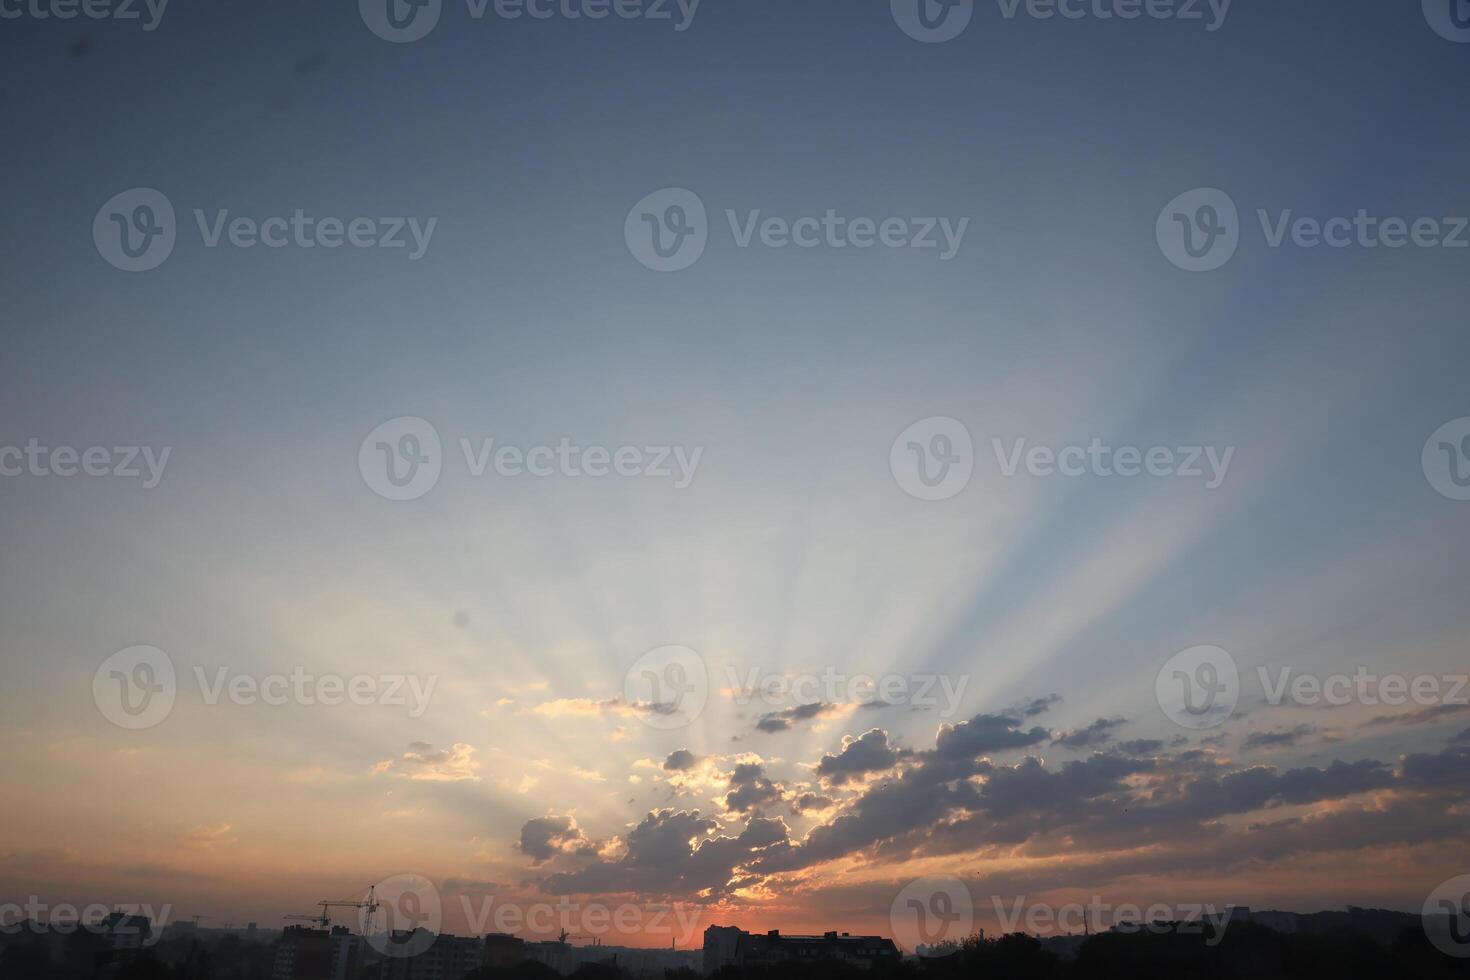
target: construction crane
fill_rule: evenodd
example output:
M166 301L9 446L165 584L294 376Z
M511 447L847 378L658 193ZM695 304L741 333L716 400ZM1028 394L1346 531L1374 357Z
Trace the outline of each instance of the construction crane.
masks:
M375 886L370 886L365 901L345 901L324 900L317 903L321 913L314 915L304 915L294 914L283 916L288 920L313 922L323 929L329 928L332 921L328 912L329 908L355 908L364 913L361 919L363 935L371 935L375 913L382 906L375 898Z

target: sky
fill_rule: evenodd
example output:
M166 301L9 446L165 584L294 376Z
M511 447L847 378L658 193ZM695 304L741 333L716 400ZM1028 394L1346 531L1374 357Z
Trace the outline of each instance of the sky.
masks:
M570 0L541 18L447 0L424 38L391 41L374 5L168 5L157 19L61 20L0 2L0 171L9 176L0 241L0 665L1 790L0 903L141 903L262 926L405 874L434 883L446 931L475 932L480 902L679 903L706 925L891 933L909 883L953 875L990 929L996 902L1232 903L1302 910L1359 905L1412 910L1463 861L1470 808L1466 494L1454 477L1470 468L1466 248L1469 46L1435 4L1198 4L1201 17L1099 18L1118 2L1068 6L1079 18L978 1L955 37L926 31L903 2L719 0L591 20ZM1239 679L1214 713L1181 713L1166 686L1220 681L1222 663ZM1341 705L1280 684L1366 675ZM1118 476L1123 447L1161 450L1157 475ZM128 712L131 682L168 689L152 718ZM1386 703L1383 678L1423 679L1422 696ZM667 946L669 933L637 924L618 941Z

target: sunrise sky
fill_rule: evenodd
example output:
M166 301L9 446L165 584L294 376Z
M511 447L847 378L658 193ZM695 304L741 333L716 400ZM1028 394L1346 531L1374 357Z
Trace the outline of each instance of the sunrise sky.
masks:
M1470 106L1459 96L1469 50L1430 31L1417 5L1239 4L1218 32L1179 23L1009 20L982 3L963 37L925 45L899 31L886 3L707 0L687 31L650 21L476 21L452 2L432 36L400 46L373 37L351 5L179 5L156 30L21 19L0 27L6 193L0 445L172 447L162 479L0 478L1 902L142 903L264 927L397 874L425 875L444 895L446 932L475 932L460 900L684 902L704 925L889 933L893 897L915 877L951 873L969 882L985 927L992 897L1412 909L1470 853L1470 711L1450 680L1435 704L1269 705L1258 672L1453 678L1470 663L1470 504L1435 492L1420 461L1429 434L1469 412L1466 251L1269 248L1255 214L1463 216ZM830 207L847 215L969 218L961 251L739 248L724 212L820 216ZM437 217L428 251L206 248L193 214L291 215ZM1112 445L1234 448L1224 480L1003 475L991 443L1085 447L1095 436ZM555 447L564 436L579 446L699 449L693 478L473 475L459 443ZM1166 201L1196 186L1226 189L1242 213L1241 249L1223 269L1188 274L1160 255L1154 223ZM623 234L630 207L661 187L690 188L710 210L709 249L692 269L660 275L634 261ZM99 206L134 186L160 189L179 213L178 246L160 269L126 274L100 258L90 231ZM1182 729L1158 705L1154 682L1171 656L1204 643L1230 652L1242 675L1237 710L1218 728ZM961 493L933 502L905 493L889 463L899 433L931 416L960 420L974 439L974 476ZM138 644L159 648L177 668L177 702L158 725L128 731L99 710L92 682L107 657ZM210 703L214 683L295 672L412 680L425 704ZM426 420L442 439L442 476L417 500L385 500L358 466L369 433L405 415ZM644 653L674 644L694 652L707 672L699 717L675 727L626 687ZM858 704L850 692L748 698L748 679L840 674L931 685L932 703Z

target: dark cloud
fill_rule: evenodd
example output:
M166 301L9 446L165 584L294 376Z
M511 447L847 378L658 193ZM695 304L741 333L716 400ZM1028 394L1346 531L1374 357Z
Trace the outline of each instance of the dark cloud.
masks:
M890 745L885 730L874 728L857 738L845 737L838 755L825 754L820 760L816 768L817 775L833 786L843 785L852 777L869 773L891 770L906 752Z
M980 714L955 726L942 725L937 736L935 753L942 760L972 760L984 754L1010 749L1023 748L1039 744L1050 738L1050 733L1039 726L1027 730L1020 729L1018 718L1008 714L989 715Z
M1149 756L1157 754L1163 750L1164 744L1162 740L1152 739L1136 739L1121 742L1117 744L1116 748L1125 754L1133 756Z
M774 712L762 714L755 726L756 730L767 733L774 733L789 730L796 724L832 713L837 710L837 706L821 702L813 702Z
M1315 724L1302 723L1292 728L1248 733L1242 741L1242 749L1249 751L1289 747L1293 746L1317 731Z
M665 771L674 772L688 771L698 764L699 758L687 749L679 749L670 753L663 763L662 767Z
M1454 703L1434 705L1420 710L1392 715L1377 716L1362 724L1363 728L1387 725L1408 726L1438 722L1448 717L1458 716L1470 709L1470 705Z
M542 864L563 853L586 852L592 849L591 843L571 816L550 815L529 820L522 826L518 849L532 859L533 864Z
M626 852L618 861L599 861L579 871L550 875L540 883L553 894L586 893L636 893L642 896L693 894L707 890L720 894L738 885L741 875L739 868L761 855L789 846L789 835L785 824L777 818L753 817L738 836L711 836L719 827L718 821L700 816L700 812L664 809L651 812L625 837Z
M1046 712L1054 705L1063 702L1061 696L1054 693L1049 695L1024 702L1010 712L1021 718L1030 718Z
M1000 764L988 756L999 750L1045 744L1053 737L1040 727L1027 728L1014 711L940 727L932 750L899 751L880 728L844 740L841 751L824 754L812 768L825 780L876 773L850 798L787 792L757 762L736 765L723 803L729 813L746 816L745 829L733 836L697 812L656 810L626 836L624 857L549 877L544 884L555 892L627 892L713 896L797 874L829 861L854 858L874 864L961 854L1036 858L1087 855L1067 884L1093 884L1128 875L1203 873L1315 853L1350 852L1380 846L1461 844L1470 836L1462 815L1470 799L1470 743L1407 756L1396 763L1367 759L1285 769L1264 765L1240 766L1220 751L1204 747L1164 753L1161 740L1137 739L1055 767L1034 756ZM764 815L779 802L795 813L830 810L833 816L794 841L783 821ZM568 849L553 838L539 853ZM1044 869L1016 875L1055 874Z
M791 802L791 808L793 812L799 814L811 811L827 809L835 805L835 801L830 797L808 792L797 795Z
M1405 782L1426 788L1439 787L1451 788L1462 793L1470 792L1470 746L1463 747L1456 745L1437 753L1419 753L1406 756L1402 762L1402 774Z
M746 813L780 802L784 796L783 789L766 777L763 766L758 763L743 763L736 766L729 779L730 789L723 801L727 812Z
M1086 748L1095 747L1105 744L1113 739L1112 730L1123 725L1124 719L1108 719L1100 718L1084 728L1062 733L1052 741L1067 748Z

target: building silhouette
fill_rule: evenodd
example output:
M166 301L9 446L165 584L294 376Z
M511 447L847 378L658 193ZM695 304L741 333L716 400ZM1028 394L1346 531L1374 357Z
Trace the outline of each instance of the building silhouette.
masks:
M344 926L322 929L305 926L288 926L283 932L276 946L271 980L353 980L362 957L362 937L353 934Z
M733 927L709 926L704 935L704 972L708 975L726 964L741 967L772 965L791 962L830 960L865 969L879 963L900 961L901 954L891 939L879 936L859 936L831 931L819 935L784 935L775 929L763 934L753 934Z

